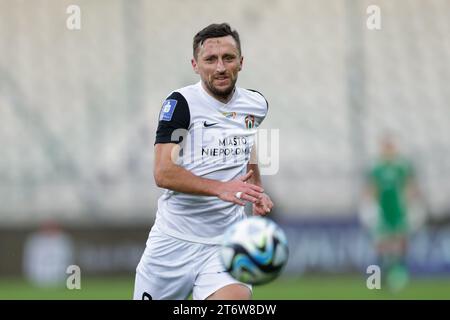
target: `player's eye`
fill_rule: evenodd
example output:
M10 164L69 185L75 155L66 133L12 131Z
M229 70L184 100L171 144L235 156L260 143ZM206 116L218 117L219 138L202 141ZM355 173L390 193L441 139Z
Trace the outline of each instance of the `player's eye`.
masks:
M234 60L236 58L233 56L226 56L224 59L225 61L230 62Z

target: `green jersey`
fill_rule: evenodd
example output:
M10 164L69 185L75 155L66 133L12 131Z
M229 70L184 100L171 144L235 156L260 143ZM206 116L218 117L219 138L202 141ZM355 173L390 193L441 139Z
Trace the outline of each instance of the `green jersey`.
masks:
M382 160L377 163L371 171L370 175L370 179L375 189L380 211L380 225L381 231L400 231L406 229L406 214L407 206L405 196L406 186L413 173L411 165L406 161L402 159L395 159L391 160Z

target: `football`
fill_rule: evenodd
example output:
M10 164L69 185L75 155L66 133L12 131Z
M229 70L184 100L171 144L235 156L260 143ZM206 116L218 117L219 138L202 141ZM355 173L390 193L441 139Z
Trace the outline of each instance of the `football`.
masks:
M268 218L254 216L238 222L230 226L225 232L221 246L220 253L222 262L227 270L235 279L249 284L258 285L267 283L275 279L280 274L288 259L289 252L287 240L284 232L276 223Z

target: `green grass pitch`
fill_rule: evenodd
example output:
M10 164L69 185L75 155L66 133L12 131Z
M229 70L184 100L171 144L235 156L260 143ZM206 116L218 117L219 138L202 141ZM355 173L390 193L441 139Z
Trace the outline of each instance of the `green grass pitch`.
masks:
M420 299L450 299L450 277L433 277L412 279L406 288L397 293L392 293L382 287L380 290L367 290L365 278L356 276L326 276L308 276L296 278L281 278L267 285L254 287L254 299L286 299L290 300L313 299ZM81 279L81 290L69 290L65 288L50 288L44 289L31 286L25 280L14 278L0 278L0 299L79 299L87 300L96 299L104 300L117 299L131 300L134 282L134 277L122 277L120 278L91 278Z

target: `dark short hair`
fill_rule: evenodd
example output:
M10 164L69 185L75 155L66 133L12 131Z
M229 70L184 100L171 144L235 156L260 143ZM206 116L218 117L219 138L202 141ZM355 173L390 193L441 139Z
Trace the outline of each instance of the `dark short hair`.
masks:
M239 35L237 31L232 29L228 23L222 23L220 24L211 24L200 31L194 36L193 43L193 54L195 58L197 57L198 47L202 45L206 39L211 38L224 37L229 35L233 37L236 42L239 53L241 55L241 47Z

